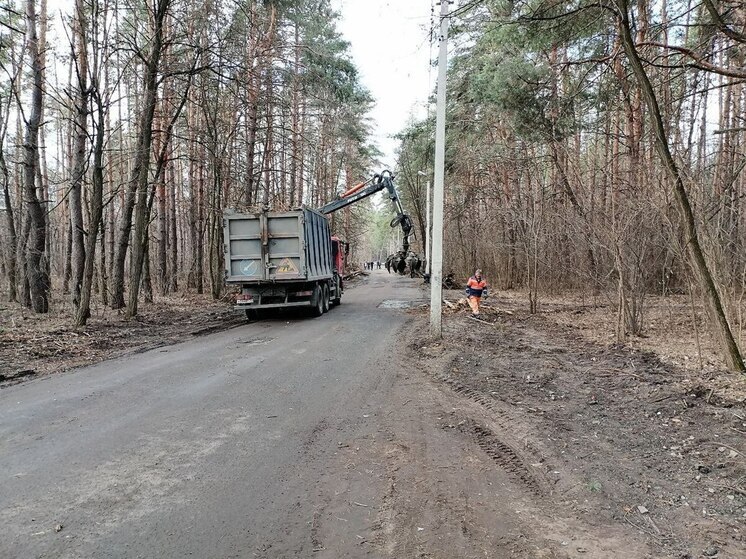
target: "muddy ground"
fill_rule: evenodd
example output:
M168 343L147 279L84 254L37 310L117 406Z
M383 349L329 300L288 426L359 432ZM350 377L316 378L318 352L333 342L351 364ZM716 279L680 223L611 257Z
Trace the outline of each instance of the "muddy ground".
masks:
M102 308L94 309L93 315L84 328L72 328L69 309L56 309L46 315L38 315L16 304L0 303L0 387L28 379L59 372L75 367L91 364L127 354L172 344L215 331L245 323L245 316L233 312L227 302L213 302L209 296L190 295L160 298L152 304L142 304L139 316L132 320L125 320L123 312Z
M437 344L428 339L425 309L413 310L415 339L409 343L410 365L453 399L452 409L444 413L440 427L470 440L475 461L488 457L494 468L508 474L512 481L500 509L519 525L500 553L531 557L701 557L746 558L746 383L743 378L717 369L715 354L705 354L710 366L688 368L698 350L681 342L669 343L658 353L640 347L666 337L655 333L624 348L612 344L613 325L602 321L603 309L577 309L558 301L531 317L519 296L492 297L484 311L488 324L472 321L466 311L450 311L444 318L444 340ZM460 295L456 292L445 295L454 301ZM683 329L680 337L693 334Z

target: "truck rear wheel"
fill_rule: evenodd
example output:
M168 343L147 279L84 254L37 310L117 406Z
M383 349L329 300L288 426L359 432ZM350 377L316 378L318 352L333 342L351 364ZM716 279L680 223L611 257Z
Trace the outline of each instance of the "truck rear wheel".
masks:
M311 309L311 315L314 317L319 317L324 313L323 290L321 286L317 284L314 289L313 295L311 300L312 304Z
M325 283L323 286L323 312L325 313L329 311L330 309L330 290L328 284Z

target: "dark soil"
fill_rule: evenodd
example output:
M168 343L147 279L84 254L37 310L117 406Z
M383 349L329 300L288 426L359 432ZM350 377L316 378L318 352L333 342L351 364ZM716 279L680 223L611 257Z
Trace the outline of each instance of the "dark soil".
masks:
M702 372L673 364L674 359L663 360L657 352L595 341L585 333L583 316L577 316L574 325L556 317L567 309L548 309L532 317L515 298L492 298L482 312L489 325L471 320L467 310L449 311L444 318L444 341L435 344L421 333L410 346L414 366L459 399L477 404L487 415L481 417L462 411L443 425L469 437L538 504L533 523L550 517L591 535L578 550L569 542L564 557L697 557L746 558L746 379L710 366ZM646 551L635 550L622 540L612 544L609 535L625 528ZM426 316L418 316L414 330L427 333Z
M5 386L33 378L113 358L129 353L142 351L187 340L193 337L228 328L245 323L245 316L234 312L227 302L214 302L205 296L186 295L161 298L153 304L142 305L140 315L132 320L126 320L121 312L104 309L97 311L84 328L76 329L71 326L70 313L63 309L44 315L37 315L18 305L0 302L0 386Z

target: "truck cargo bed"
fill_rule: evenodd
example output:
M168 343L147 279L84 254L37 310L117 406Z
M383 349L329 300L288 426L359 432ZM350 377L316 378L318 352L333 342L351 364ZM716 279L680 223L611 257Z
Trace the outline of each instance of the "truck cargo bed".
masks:
M225 266L226 283L255 284L270 282L307 282L328 279L334 275L332 256L330 227L326 218L318 212L307 208L283 212L239 213L227 213L224 218Z

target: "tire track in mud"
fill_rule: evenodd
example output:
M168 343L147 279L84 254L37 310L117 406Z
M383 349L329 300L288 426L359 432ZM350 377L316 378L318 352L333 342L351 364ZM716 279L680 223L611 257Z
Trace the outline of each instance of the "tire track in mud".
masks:
M532 551L521 557L565 558L579 556L562 548L570 540L579 553L588 553L587 557L624 557L638 558L668 555L651 551L661 547L660 542L647 539L633 526L625 525L620 508L627 503L612 493L589 494L588 480L601 476L606 448L609 456L618 456L621 451L599 435L608 433L607 412L614 419L611 401L605 411L603 404L596 406L594 395L617 386L595 374L600 366L608 366L609 375L632 368L638 380L645 372L635 370L632 361L618 364L604 354L610 350L582 346L575 340L552 341L550 334L521 324L508 324L501 336L477 341L467 327L468 321L456 317L451 324L458 324L442 342L420 337L410 347L418 357L410 364L446 396L440 403L441 428L467 440L481 460L480 471L502 475L510 490L499 494L507 507L528 511L518 522ZM626 489L627 478L614 479L614 467L603 484L622 495L634 495L634 489Z
M535 462L544 462L546 459L545 455L528 439L529 433L529 429L517 429L518 419L512 414L502 409L499 401L493 397L489 397L471 388L443 373L433 373L434 378L450 387L456 393L478 404L490 412L491 417L503 430L515 433L512 437L516 442L520 442L523 446L532 456L536 458Z
M547 495L546 485L539 480L529 468L522 457L509 445L504 442L491 430L485 426L480 425L468 418L459 426L459 430L463 432L473 439L486 455L518 482L522 486L528 490L532 496L539 498Z
M494 399L488 398L458 381L442 373L435 373L433 376L438 380L449 386L453 391L468 398L486 408L496 414L502 415L502 411L496 407L497 402Z
M508 437L500 436L487 427L479 424L468 417L458 424L458 429L471 438L494 463L509 474L519 485L526 488L531 495L536 498L541 498L547 495L549 491L543 476L538 475L526 464L527 460L504 439ZM501 429L514 431L518 420L510 414L501 409L499 401L475 390L442 372L430 372L429 376L449 387L455 393L477 404L487 410L490 416ZM522 434L516 439L520 439L525 449L537 462L544 463L545 459L542 453Z
M373 534L371 544L378 549L383 551L389 556L393 556L398 544L398 538L396 532L396 502L398 495L396 484L396 476L389 470L387 489L383 496L374 522L371 528Z
M456 395L474 403L486 412L486 420L492 427L476 421L467 413L454 427L473 441L489 459L509 476L520 487L524 489L530 498L540 500L551 494L551 484L544 474L548 465L546 455L529 439L539 426L516 413L506 409L505 403L491 393L485 392L469 386L468 379L461 380L453 377L450 373L458 356L449 350L439 355L427 355L428 364L421 362L414 364L415 368L438 384L446 385Z

